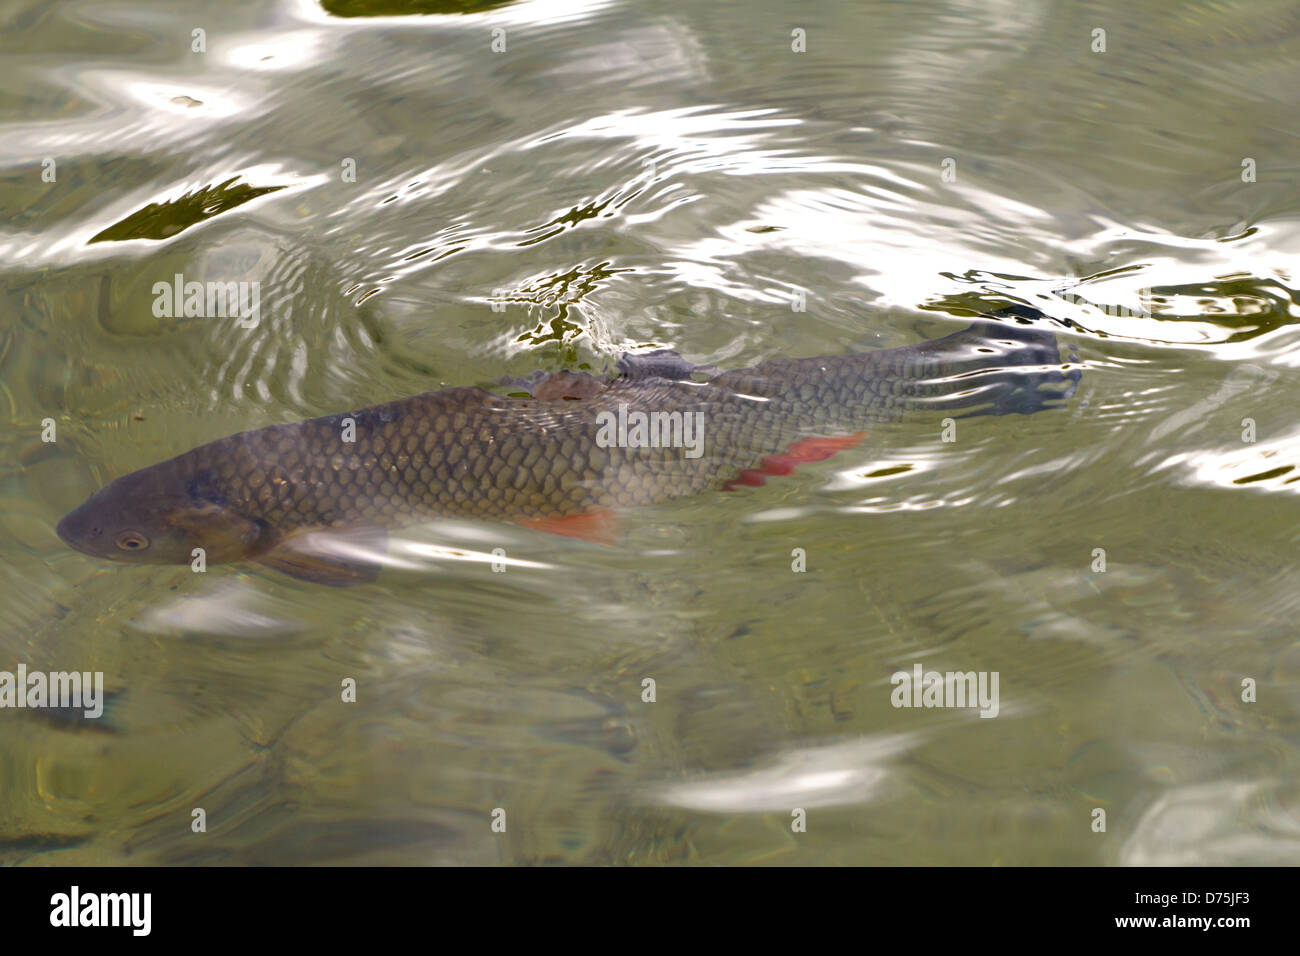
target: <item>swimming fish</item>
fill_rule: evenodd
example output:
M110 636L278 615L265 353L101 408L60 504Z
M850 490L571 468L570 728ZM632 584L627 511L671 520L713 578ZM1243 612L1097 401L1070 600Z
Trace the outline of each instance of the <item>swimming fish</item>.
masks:
M191 564L201 548L205 564L251 560L303 579L336 586L372 580L389 531L435 516L506 520L562 534L608 541L612 516L619 510L706 491L756 485L859 443L873 424L898 420L904 413L1023 414L1063 405L1072 394L1080 372L1062 361L1055 336L1023 316L1041 314L1018 306L948 336L908 346L826 357L781 358L733 371L697 368L672 351L625 355L610 376L563 372L521 380L530 395L503 395L481 387L450 387L359 410L235 434L115 479L58 522L57 533L68 545L96 557L131 563Z

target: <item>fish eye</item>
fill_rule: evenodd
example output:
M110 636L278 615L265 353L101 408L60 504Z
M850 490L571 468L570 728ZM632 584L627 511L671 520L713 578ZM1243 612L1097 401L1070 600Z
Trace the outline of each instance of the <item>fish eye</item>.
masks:
M149 546L149 541L147 537L135 531L127 531L118 535L115 542L119 549L129 551L137 551L145 549Z

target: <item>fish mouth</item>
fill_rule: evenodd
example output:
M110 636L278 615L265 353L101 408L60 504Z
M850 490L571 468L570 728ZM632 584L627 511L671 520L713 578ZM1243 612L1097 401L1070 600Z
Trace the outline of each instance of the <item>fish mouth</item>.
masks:
M90 540L101 534L100 529L90 527L83 508L77 508L65 515L57 524L55 530L59 538L66 544L78 551L94 556L101 556L91 547Z
M74 545L75 541L73 531L73 513L69 513L59 520L55 529L59 538L69 545Z

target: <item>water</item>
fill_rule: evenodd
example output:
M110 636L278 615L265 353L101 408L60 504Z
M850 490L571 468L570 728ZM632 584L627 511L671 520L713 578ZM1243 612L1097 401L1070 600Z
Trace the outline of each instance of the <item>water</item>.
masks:
M11 863L1294 863L1300 860L1300 649L1294 630L1300 340L1300 165L1297 160L1300 12L1288 3L861 3L409 2L93 3L11 0L0 15L6 70L0 81L0 400L4 404L0 668L102 670L111 699L100 721L41 711L0 710L0 861ZM971 420L946 444L933 423L881 425L862 446L761 487L629 513L616 548L502 526L440 522L402 534L378 583L344 591L307 585L249 564L208 569L108 566L64 547L53 525L102 482L232 432L539 369L604 368L626 347L667 347L719 366L912 343L958 329L974 303L1029 302L1057 318L1084 376L1067 411ZM924 669L999 673L1000 714L892 707L892 673ZM260 320L155 316L153 286L175 276L261 283ZM357 703L340 702L343 679L357 681ZM493 574L492 547L512 562Z

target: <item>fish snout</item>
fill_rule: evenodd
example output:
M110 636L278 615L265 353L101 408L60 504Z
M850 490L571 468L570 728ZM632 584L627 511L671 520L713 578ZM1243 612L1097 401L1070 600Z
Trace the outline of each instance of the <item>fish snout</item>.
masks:
M104 529L95 523L93 516L84 505L70 512L61 519L56 526L56 533L66 544L86 553L97 554L104 538Z

